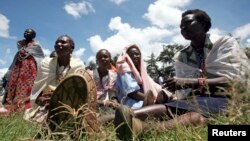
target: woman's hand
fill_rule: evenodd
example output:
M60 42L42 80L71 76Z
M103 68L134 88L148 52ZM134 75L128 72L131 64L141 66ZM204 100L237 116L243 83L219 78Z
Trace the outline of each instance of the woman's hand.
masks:
M119 103L117 99L115 98L114 98L110 101L112 102L111 106L115 108L119 107L120 104Z
M174 76L173 78L168 79L163 82L163 88L165 88L169 91L173 93L177 90L177 80Z
M30 98L28 97L25 98L21 100L17 101L17 107L21 107L25 105L25 103L29 102Z
M53 93L51 90L50 92L42 93L42 94L38 99L38 104L42 106L48 107L49 105L50 100Z
M19 39L18 44L23 47L24 45L25 47L26 43L25 39L21 40L20 41Z
M115 108L119 106L119 102L115 99L111 99L113 100L101 101L103 102L103 106L114 107Z

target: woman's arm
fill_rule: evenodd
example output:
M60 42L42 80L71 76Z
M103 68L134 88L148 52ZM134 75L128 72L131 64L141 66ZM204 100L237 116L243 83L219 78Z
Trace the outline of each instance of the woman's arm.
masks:
M228 86L229 82L227 78L225 77L219 77L215 78L208 78L210 79L202 78L176 78L176 80L175 80L178 86L184 86L198 88L201 84L200 80L201 80L207 85L210 87L215 87L217 86L224 87Z
M136 91L131 93L130 94L129 92L128 97L138 100L144 100L145 94L140 92L141 91Z
M204 78L172 78L167 80L164 84L164 88L167 88L169 91L174 92L176 90L178 90L184 88L188 88L197 89L201 87L201 85L205 85L210 87L208 88L213 91L217 91L218 89L218 87L227 87L229 86L229 82L227 78L225 77L219 77L215 78L212 78L208 79Z

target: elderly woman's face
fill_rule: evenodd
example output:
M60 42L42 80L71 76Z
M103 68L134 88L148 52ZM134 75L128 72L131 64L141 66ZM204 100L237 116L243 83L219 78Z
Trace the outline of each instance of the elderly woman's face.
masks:
M55 41L55 46L54 46L56 53L58 57L69 57L73 50L72 43L71 45L70 40L67 36L63 36L59 38L58 38L56 42Z
M205 33L205 31L204 27L201 23L196 20L198 19L196 19L194 14L189 14L185 16L184 16L181 21L180 27L181 29L181 33L185 39L190 40L194 39L198 36L200 36L200 35Z
M127 52L134 64L136 66L140 64L141 56L141 54L139 50L137 49L139 48L134 47L130 47L132 48L129 48Z
M111 61L110 54L108 51L104 50L100 51L97 55L96 61L99 68L104 69L110 69L111 65Z

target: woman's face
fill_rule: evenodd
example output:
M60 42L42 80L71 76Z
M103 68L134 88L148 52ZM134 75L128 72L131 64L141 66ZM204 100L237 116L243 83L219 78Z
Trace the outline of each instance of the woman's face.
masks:
M24 36L25 39L30 41L35 38L35 34L33 30L31 29L27 29L26 31L25 29Z
M133 62L135 66L140 65L141 55L141 54L138 48L134 47L130 47L132 48L129 48L127 52Z
M100 50L102 51L98 52L97 56L96 61L97 64L100 69L110 69L111 67L111 62L110 53L106 50Z
M71 52L72 54L73 48L69 38L66 36L61 36L63 37L59 37L55 43L55 44L54 48L58 57L70 57Z
M181 29L181 33L185 39L190 40L192 40L196 38L202 34L206 34L204 26L196 19L194 14L189 14L185 16L184 16L181 21L180 27Z

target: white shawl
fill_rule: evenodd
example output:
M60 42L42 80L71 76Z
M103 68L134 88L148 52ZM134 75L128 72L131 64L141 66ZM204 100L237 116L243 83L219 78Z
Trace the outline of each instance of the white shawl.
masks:
M242 79L246 73L250 70L249 68L249 64L250 64L248 59L244 52L243 48L240 45L236 39L230 36L225 36L216 39L210 38L210 39L213 44L213 46L207 57L205 61L205 65L208 73L213 74L217 76L222 76L226 77L231 80L236 79ZM178 57L175 57L175 63L176 77L187 78L191 77L195 77L195 73L200 70L198 69L181 62L176 59Z
M219 37L215 38L213 36L209 38L213 44L213 46L207 57L205 61L205 65L208 73L213 74L217 76L222 76L227 78L231 80L238 80L240 81L245 80L245 76L247 72L248 74L250 69L249 66L250 64L248 59L244 52L243 48L240 45L236 39L230 36ZM183 78L196 78L197 76L197 71L199 71L199 68L195 68L177 60L178 55L176 55L174 59L175 59L175 65L176 77ZM179 96L186 95L192 90L190 89L184 89L186 90L182 90L176 91L177 97Z
M35 101L39 95L50 82L56 78L56 74L57 62L57 57L52 58L48 57L44 58L44 59L39 67L36 79L32 88L32 90L30 98L31 103L34 104ZM67 74L68 75L72 74L78 70L81 69L85 69L85 67L83 63L80 59L71 57L70 62L70 69Z

